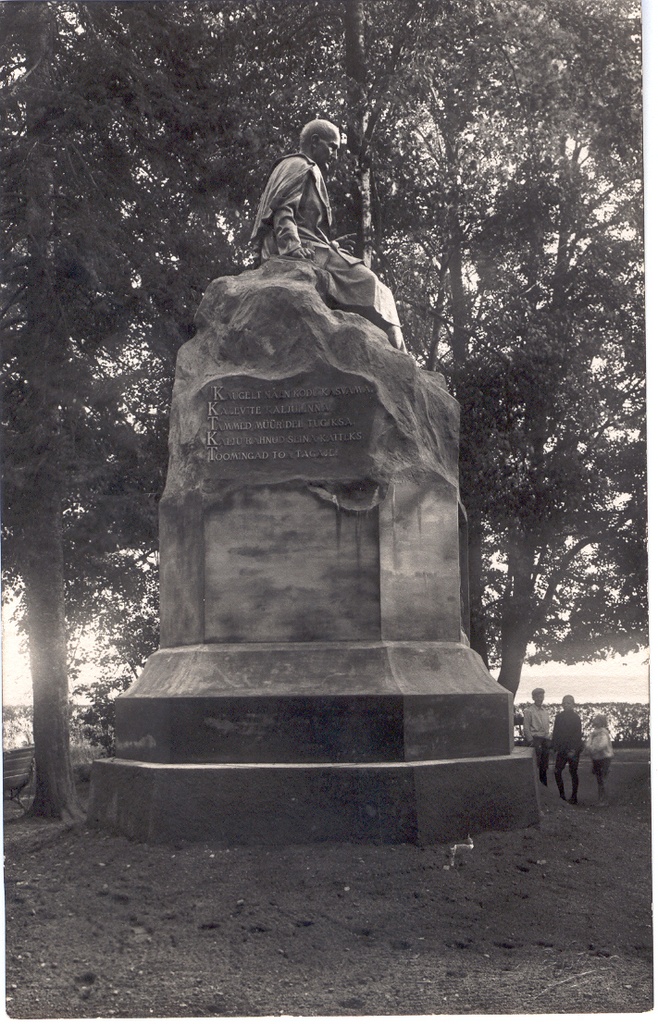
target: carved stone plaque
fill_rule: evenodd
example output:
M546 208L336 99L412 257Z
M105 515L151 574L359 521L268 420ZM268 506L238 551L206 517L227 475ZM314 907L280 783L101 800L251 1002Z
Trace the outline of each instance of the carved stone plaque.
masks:
M371 438L375 414L379 404L375 387L369 382L354 375L325 371L321 374L302 373L286 379L270 381L248 376L225 377L207 384L203 396L205 417L204 436L209 475L223 477L241 475L245 465L249 465L249 474L283 470L285 474L317 477L319 467L322 476L340 475L343 469L349 467L349 475L354 476Z

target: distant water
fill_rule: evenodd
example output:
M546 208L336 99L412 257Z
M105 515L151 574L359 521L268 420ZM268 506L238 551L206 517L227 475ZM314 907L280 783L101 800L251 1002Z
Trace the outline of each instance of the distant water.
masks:
M531 690L540 685L546 690L546 703L559 703L565 694L573 695L577 703L591 703L604 701L648 703L650 696L647 651L599 662L568 666L558 663L524 667L520 687L515 699L516 704L531 701Z
M546 703L559 703L565 694L572 694L577 703L592 703L604 701L649 703L648 652L644 651L612 658L600 662L571 665L557 663L535 666L524 666L519 689L514 703L526 703L531 701L531 690L536 686L541 686L546 690ZM2 652L3 670L2 696L4 705L32 703L32 687L27 658L20 648L17 636L11 627L11 623L8 619L5 623ZM497 669L492 674L497 678Z

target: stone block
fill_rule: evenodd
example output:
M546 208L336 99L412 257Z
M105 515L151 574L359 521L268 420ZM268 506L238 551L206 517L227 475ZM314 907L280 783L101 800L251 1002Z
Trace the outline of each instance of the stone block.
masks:
M280 485L276 487L249 488L229 494L223 502L208 511L205 527L205 643L374 639L380 636L379 582L379 554L376 513L341 514L334 505L317 497L306 487Z
M512 750L511 695L493 680L475 653L462 644L405 642L353 642L349 643L211 644L158 651L150 658L138 682L116 702L117 752L121 758L183 763L333 761L414 760L506 754Z
M277 845L315 843L410 843L429 844L457 842L484 830L518 828L540 824L533 753L525 749L506 757L423 762L351 765L163 765L115 760L98 761L94 764L88 824L116 831L143 842L212 841L228 845Z

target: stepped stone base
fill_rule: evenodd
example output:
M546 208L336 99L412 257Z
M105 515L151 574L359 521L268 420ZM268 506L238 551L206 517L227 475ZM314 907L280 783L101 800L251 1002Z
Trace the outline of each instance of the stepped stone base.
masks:
M150 657L137 683L116 701L117 756L122 759L172 764L197 763L259 764L345 762L413 761L509 754L512 747L512 695L493 680L476 653L461 643L372 641L344 643L212 644L162 649Z
M453 842L482 831L521 828L539 824L540 817L533 751L522 748L507 756L413 762L297 764L159 764L113 759L94 762L87 823L148 842L211 841L234 845L275 845L344 842L374 844L408 843L429 844Z

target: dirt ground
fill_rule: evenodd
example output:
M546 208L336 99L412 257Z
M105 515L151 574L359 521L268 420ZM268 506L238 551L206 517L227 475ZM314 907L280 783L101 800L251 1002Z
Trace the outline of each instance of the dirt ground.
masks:
M59 823L30 818L5 802L7 1013L14 1018L329 1016L625 1012L649 1010L652 1005L651 898L649 776L647 751L618 751L611 773L609 807L598 808L589 763L581 767L581 802L575 807L559 800L553 780L542 794L542 827L475 835L474 846L450 868L448 847L326 845L239 849L208 844L152 846L86 829L67 830Z

